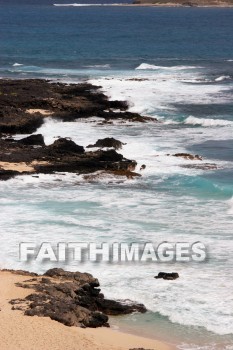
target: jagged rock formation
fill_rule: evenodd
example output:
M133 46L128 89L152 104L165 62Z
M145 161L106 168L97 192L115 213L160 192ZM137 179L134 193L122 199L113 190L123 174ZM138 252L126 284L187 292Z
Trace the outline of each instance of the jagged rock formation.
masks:
M42 277L35 274L28 274L31 278L22 283L16 285L23 288L29 288L35 291L24 299L15 299L10 301L13 310L22 310L26 316L32 316L49 317L67 326L94 327L109 326L108 321L108 315L117 315L128 314L134 312L139 312L143 313L147 311L144 305L128 301L120 301L105 299L99 287L99 281L90 274L86 273L64 271L63 269L55 268L47 271ZM16 273L28 275L23 270Z

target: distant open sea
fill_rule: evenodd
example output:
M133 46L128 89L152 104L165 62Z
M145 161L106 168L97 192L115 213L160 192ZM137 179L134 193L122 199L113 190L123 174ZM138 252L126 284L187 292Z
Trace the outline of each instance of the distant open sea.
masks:
M157 118L161 123L111 125L99 126L94 123L76 122L65 123L49 120L36 132L43 134L47 144L52 143L57 136L69 137L79 144L86 146L103 137L114 137L126 143L121 152L128 158L147 165L141 178L120 183L115 180L87 184L75 175L42 175L38 178L24 176L0 183L1 243L0 266L25 269L41 272L57 264L24 264L19 261L18 246L21 241L40 242L80 241L101 242L143 242L152 241L155 245L165 240L173 242L191 242L200 241L208 245L209 259L204 263L182 263L164 264L160 263L111 265L88 263L82 264L68 263L61 266L65 269L87 271L99 278L103 291L107 296L132 299L144 303L150 311L144 315L133 315L111 321L115 327L121 327L150 336L174 341L181 350L233 350L233 101L233 9L193 8L172 8L84 6L53 6L52 0L32 1L0 0L0 77L17 78L45 78L68 82L79 82L86 80L99 86L112 99L129 100L130 110ZM166 155L187 152L204 156L203 163L217 164L217 170L205 170L187 167L194 162ZM160 271L177 271L181 277L175 281L156 280L152 277ZM65 4L66 1L55 0L56 3Z

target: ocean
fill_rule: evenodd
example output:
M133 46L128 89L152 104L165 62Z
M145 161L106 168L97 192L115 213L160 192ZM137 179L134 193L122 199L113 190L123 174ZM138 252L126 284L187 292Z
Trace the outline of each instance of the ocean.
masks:
M157 118L159 123L119 123L100 125L83 121L71 122L60 122L50 119L36 132L44 134L46 144L52 143L57 136L70 137L79 144L86 146L103 137L114 137L125 143L121 152L126 158L137 160L138 168L146 163L142 178L122 181L113 178L87 182L75 174L41 175L37 178L30 176L23 176L0 183L1 229L1 267L30 270L41 273L53 266L89 272L99 278L104 293L107 297L137 300L144 303L150 312L144 315L132 315L111 320L113 327L168 340L173 339L179 350L233 350L233 254L233 183L233 9L215 8L165 8L105 6L53 6L53 1L6 1L0 0L0 76L11 78L44 78L71 83L87 81L99 86L110 99L128 100L130 111ZM19 261L19 242L68 242L151 242L158 244L163 241L176 242L203 242L208 248L208 260L202 263L163 263L159 262L110 264L102 263L24 263ZM202 155L204 163L216 165L207 169L197 166L201 163L167 155L183 152ZM175 281L157 280L153 278L159 271L177 271L181 277ZM55 1L64 5L66 1Z

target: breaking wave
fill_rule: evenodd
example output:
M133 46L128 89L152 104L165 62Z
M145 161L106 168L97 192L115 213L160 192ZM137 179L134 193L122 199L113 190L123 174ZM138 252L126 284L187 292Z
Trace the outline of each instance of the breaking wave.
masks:
M23 66L23 64L18 63L14 63L12 66L14 67Z
M193 66L186 66L182 65L178 66L169 66L171 67L161 66L153 65L145 63L143 63L134 69L139 70L158 70L162 69L171 70L178 70L195 69L199 68L201 67Z
M206 127L217 126L232 126L233 124L233 122L231 121L219 119L198 118L192 116L189 116L189 117L185 119L184 124L186 124L197 125Z
M221 76L217 78L216 77L215 81L218 82L231 79L231 77L229 76Z

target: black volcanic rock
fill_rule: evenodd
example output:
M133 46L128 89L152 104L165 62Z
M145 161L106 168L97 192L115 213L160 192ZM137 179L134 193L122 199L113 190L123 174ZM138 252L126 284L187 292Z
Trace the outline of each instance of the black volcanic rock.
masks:
M71 153L82 154L85 152L84 147L77 145L74 141L66 139L67 138L58 138L53 144L49 146L49 149L61 153Z
M0 169L0 180L5 181L10 179L20 174L18 171L10 170L8 170Z
M98 156L99 161L107 161L116 162L121 161L123 160L123 156L115 151L116 150L109 150L105 151L100 151L96 153Z
M48 174L56 172L71 172L79 174L87 174L99 171L113 171L120 175L131 176L131 172L135 169L137 163L132 160L125 159L122 154L117 153L115 150L98 150L94 152L85 152L84 148L71 140L61 138L55 141L52 145L36 147L25 143L35 143L38 141L31 139L22 142L18 142L11 138L5 139L0 139L0 180L6 180L16 175L25 174L35 175L36 174L43 173ZM23 172L19 173L19 169L23 169Z
M5 180L16 175L25 174L35 175L40 173L69 172L80 174L87 174L99 171L111 172L116 175L123 175L129 178L139 175L133 173L137 163L132 160L125 159L122 154L117 153L116 150L122 148L123 142L109 137L97 141L94 146L101 148L105 147L114 149L85 152L84 147L67 138L60 138L51 145L45 146L43 136L39 134L26 137L18 141L9 136L17 133L26 134L34 133L47 117L68 121L74 121L81 118L86 119L90 117L104 118L106 123L110 123L114 120L137 122L145 122L153 119L133 113L127 111L127 101L109 101L107 97L99 91L99 87L88 84L66 84L37 79L23 80L13 80L1 79L0 85L0 180Z
M92 148L96 147L101 148L115 148L116 150L121 149L123 145L126 145L120 141L113 138L103 138L105 139L100 139L93 145L88 145L87 148Z
M144 305L143 304L135 303L134 303L130 301L121 302L123 301L110 300L102 298L104 299L98 299L98 306L100 307L102 311L109 315L116 315L129 314L135 312L145 313L147 311Z
M43 146L45 145L44 140L44 138L42 134L37 134L35 135L31 135L18 141L18 143L25 145L36 145Z
M126 111L129 105L124 101L109 101L107 97L98 90L99 87L88 84L73 84L69 85L56 82L51 82L41 79L16 80L0 79L0 132L13 134L17 133L28 134L35 132L43 123L48 116L65 121L74 121L81 118L98 117L106 119L104 120L117 119L144 122L151 119Z
M189 160L200 160L200 161L204 159L202 157L198 155L194 155L187 153L178 153L174 154L171 156L183 158Z
M174 280L178 278L179 278L179 274L175 272L169 273L163 272L159 272L157 276L154 277L157 279L161 279L159 278L166 280Z
M131 301L124 302L105 299L99 288L99 281L90 274L77 272L69 272L55 268L47 271L43 276L37 276L32 279L27 280L22 283L17 283L17 287L28 288L36 291L23 299L16 299L9 301L13 305L12 309L23 310L25 315L32 316L49 317L67 326L93 327L109 326L108 321L108 315L119 315L131 313L136 311L141 312L146 312L145 305L134 303Z

